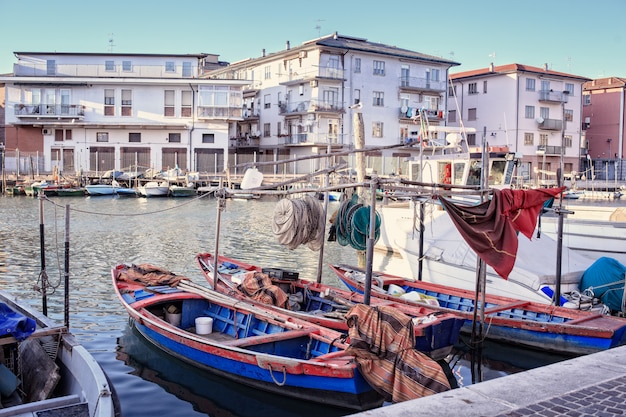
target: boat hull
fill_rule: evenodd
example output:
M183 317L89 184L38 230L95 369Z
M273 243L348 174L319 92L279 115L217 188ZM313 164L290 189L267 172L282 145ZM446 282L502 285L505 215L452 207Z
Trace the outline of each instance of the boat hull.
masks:
M522 300L486 295L485 302L485 338L492 340L530 347L536 349L571 355L588 354L626 344L626 319L605 315L592 311L575 310ZM444 311L453 311L468 319L461 331L467 333L471 332L475 306L475 295L468 291L430 283L410 281L400 277L382 273L375 273L377 281L385 288L392 284L402 288L407 293L415 292L426 296L424 301L412 301L400 298L401 302L419 305L426 302L434 308ZM355 268L336 266L331 266L338 277L350 290L363 292L363 284L351 276L362 273ZM387 299L399 299L384 292L372 292L372 296ZM426 298L437 299L437 305L428 302Z

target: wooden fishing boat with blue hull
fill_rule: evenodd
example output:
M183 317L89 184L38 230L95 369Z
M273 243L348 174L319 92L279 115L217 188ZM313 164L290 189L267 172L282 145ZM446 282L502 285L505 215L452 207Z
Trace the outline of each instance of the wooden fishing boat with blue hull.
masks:
M586 311L485 294L485 338L489 339L567 355L589 354L626 344L626 319L612 316L594 311ZM376 284L371 294L373 298L393 300L411 305L420 305L425 304L440 311L453 312L467 318L466 324L461 331L469 333L476 303L474 293L470 291L431 283L409 280L405 278L380 272L374 272L371 280ZM347 266L332 265L331 268L350 290L363 292L364 272L358 268ZM391 284L402 289L395 294L404 293L400 296L389 294Z
M229 297L193 283L186 279L181 279L174 288L166 285L148 286L136 281L130 282L124 276L127 266L119 265L112 269L113 286L121 302L128 312L132 323L145 338L166 352L201 369L255 388L299 399L352 410L365 410L382 405L382 397L363 379L352 356L346 354L347 343L341 341L341 333L268 310ZM173 305L180 314L180 323L168 322L164 309L172 309ZM212 319L209 331L195 320L199 317Z
M288 309L274 305L260 304L266 308L271 308L285 314L342 332L348 332L348 326L344 318L345 314L353 305L364 302L362 294L299 278L299 273L272 268L264 268L232 259L224 256L218 256L218 280L217 290L222 293L251 302L256 301L238 288L236 283L244 274L265 271L273 284L283 290L291 300L298 300ZM369 302L373 306L390 306L413 318L415 341L414 348L436 360L444 359L452 350L459 338L461 328L465 322L465 318L453 313L433 310L426 306L411 306L391 300L374 299ZM195 257L209 284L213 285L214 256L209 253L201 253ZM262 290L269 293L270 289ZM275 294L270 294L274 300Z

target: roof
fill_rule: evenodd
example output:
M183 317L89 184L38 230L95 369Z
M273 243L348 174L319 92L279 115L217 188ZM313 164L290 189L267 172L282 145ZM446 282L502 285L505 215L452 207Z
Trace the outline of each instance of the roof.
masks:
M450 76L451 80L456 80L491 75L498 75L522 72L525 73L533 73L541 75L550 75L558 77L576 79L583 81L589 81L592 79L576 75L559 72L543 68L514 63L498 66L492 66L485 68L478 69L452 74Z
M596 79L589 81L583 84L583 90L587 91L592 90L597 90L617 88L622 88L622 89L626 87L626 78L614 77L604 78Z
M130 53L92 52L40 52L21 52L15 51L13 55L48 55L71 56L104 56L115 57L119 56L138 57L170 57L193 58L201 59L210 56L217 56L219 55L205 53L193 54L179 54L145 53Z

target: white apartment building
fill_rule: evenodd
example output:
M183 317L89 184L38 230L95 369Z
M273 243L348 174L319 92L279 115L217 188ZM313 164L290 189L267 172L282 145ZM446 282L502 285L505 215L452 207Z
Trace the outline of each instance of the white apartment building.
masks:
M136 166L158 170L177 167L185 170L221 173L224 167L231 131L242 118L242 87L248 83L242 80L223 80L203 78L203 72L223 65L216 55L202 54L169 55L149 54L15 52L14 74L0 77L6 88L6 170L27 173L33 165L37 172L49 172L56 167L62 172L126 170Z
M430 124L444 124L443 116L446 105L448 71L456 62L392 46L370 42L365 39L340 35L336 33L291 47L288 41L284 50L267 54L264 49L261 57L243 60L215 70L206 75L213 79L232 80L247 80L251 83L243 91L243 117L230 141L231 166L250 161L275 161L314 154L325 154L329 147L334 151L354 149L355 143L354 112L360 112L363 120L365 148L393 146L418 137L420 125L415 122L418 109L426 109ZM402 172L402 162L413 154L411 150L391 148L367 153L367 167L383 175ZM309 160L285 167L268 165L260 168L267 173L281 173L284 168L289 172L310 173L322 166L323 160Z
M488 68L473 70L452 74L448 101L446 119L449 126L461 126L475 128L477 133L468 137L469 146L482 146L485 142L490 146L505 146L522 155L522 164L516 169L521 181L553 183L563 155L563 173L567 176L573 171L579 172L581 161L586 155L586 145L582 128L582 96L583 85L589 78L549 70L546 66L542 68L516 64L497 66L492 64Z

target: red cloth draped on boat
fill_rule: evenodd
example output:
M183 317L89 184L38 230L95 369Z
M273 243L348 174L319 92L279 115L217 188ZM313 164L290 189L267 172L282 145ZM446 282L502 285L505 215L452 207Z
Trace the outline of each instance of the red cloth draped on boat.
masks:
M507 279L514 266L518 247L517 231L531 239L540 213L546 201L562 192L566 187L555 188L528 190L494 190L492 200L473 206L456 205L442 196L438 197L459 231L468 244L486 264L490 266L502 277Z
M345 315L349 328L350 346L345 352L354 356L360 371L369 384L388 401L399 402L422 397L450 390L450 384L442 368L438 363L421 352L414 349L414 331L412 319L397 309L387 306L372 307L364 304L357 304Z

